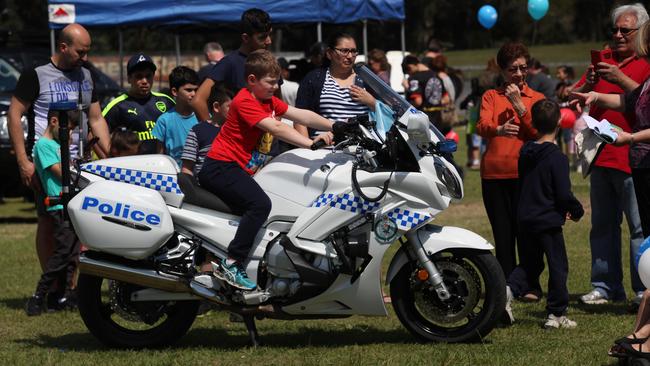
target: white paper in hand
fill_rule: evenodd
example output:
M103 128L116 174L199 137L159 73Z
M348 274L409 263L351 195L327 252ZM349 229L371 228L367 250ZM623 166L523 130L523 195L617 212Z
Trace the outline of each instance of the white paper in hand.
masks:
M592 130L595 134L597 136L605 142L608 143L612 143L617 139L618 133L615 126L605 119L598 121L590 116L584 114L583 118L586 123L588 128Z

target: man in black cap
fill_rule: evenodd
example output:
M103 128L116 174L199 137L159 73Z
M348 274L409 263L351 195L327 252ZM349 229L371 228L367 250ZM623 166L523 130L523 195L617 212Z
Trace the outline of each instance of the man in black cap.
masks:
M137 133L141 143L139 153L144 154L156 153L156 139L151 132L159 116L174 106L174 100L165 94L151 91L154 75L157 68L149 56L142 54L137 54L130 58L127 64L127 73L130 87L126 94L122 94L105 107L102 113L108 124L111 132L117 128L124 127Z

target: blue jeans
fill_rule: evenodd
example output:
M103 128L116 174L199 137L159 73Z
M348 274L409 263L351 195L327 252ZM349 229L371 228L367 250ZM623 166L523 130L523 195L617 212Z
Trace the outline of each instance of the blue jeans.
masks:
M632 179L631 175L615 169L599 167L593 167L590 178L591 189L590 198L592 209L590 240L592 262L591 278L592 286L608 298L614 300L622 300L626 298L623 281L621 250L621 228L623 213L625 213L630 233L630 272L632 288L636 293L645 290L634 264L634 259L643 240L642 228Z

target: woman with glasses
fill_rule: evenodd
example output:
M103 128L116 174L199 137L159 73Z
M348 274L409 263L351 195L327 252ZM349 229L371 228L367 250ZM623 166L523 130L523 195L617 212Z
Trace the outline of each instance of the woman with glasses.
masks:
M493 232L497 258L507 278L516 266L517 219L518 187L518 165L519 151L525 141L535 138L536 132L532 126L530 109L535 102L545 98L542 94L531 89L525 82L528 68L529 52L524 44L511 42L503 45L498 52L496 60L504 80L503 86L485 92L482 99L477 131L487 142L487 147L481 162L482 194L484 203ZM539 283L530 285L535 291L541 293ZM523 248L517 243L517 250L521 259ZM532 299L539 299L539 295L531 295Z
M300 84L296 101L296 107L311 110L334 122L346 122L348 118L368 112L369 108L374 109L375 105L375 98L364 88L363 81L357 77L353 69L358 51L355 40L351 35L344 33L337 33L328 43L326 54L327 61L322 68L314 70L307 74ZM298 130L307 135L307 129L300 130L299 125ZM313 135L315 131L309 131L309 135Z

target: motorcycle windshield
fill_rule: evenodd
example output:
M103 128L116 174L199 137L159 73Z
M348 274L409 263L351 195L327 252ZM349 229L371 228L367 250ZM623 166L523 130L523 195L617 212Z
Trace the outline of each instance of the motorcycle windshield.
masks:
M375 98L391 108L398 121L405 113L406 113L418 110L410 104L405 98L395 91L368 68L364 65L354 67L355 71L365 84L367 88L371 89ZM428 124L430 128L440 141L444 141L445 139L444 135L431 123ZM386 130L388 130L389 126L387 126Z

